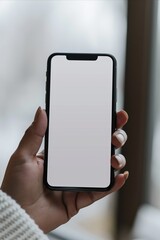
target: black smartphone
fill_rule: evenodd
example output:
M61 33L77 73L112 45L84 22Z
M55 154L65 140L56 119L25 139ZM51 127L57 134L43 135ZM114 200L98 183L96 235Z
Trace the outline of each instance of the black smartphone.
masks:
M116 113L116 60L112 55L106 54L68 53L56 53L49 56L47 64L46 99L46 110L48 118L48 126L45 137L45 164L44 179L45 183L50 189L57 190L94 191L104 191L110 189L114 182L114 173L111 164L111 157L114 153L114 148L111 143L112 134L115 129Z

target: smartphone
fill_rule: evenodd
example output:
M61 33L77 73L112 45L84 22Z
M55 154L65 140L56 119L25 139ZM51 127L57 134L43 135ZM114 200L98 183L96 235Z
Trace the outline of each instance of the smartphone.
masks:
M114 153L114 148L111 143L112 132L115 131L116 111L116 59L111 55L107 54L69 53L55 53L49 56L47 64L46 99L46 110L48 118L48 126L45 137L45 164L44 179L46 186L53 190L98 191L104 191L110 189L114 182L114 173L111 164L111 157Z

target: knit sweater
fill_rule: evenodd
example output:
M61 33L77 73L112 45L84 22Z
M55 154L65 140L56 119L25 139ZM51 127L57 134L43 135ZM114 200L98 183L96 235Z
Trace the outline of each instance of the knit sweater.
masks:
M48 239L43 233L40 229L30 217L16 202L16 201L0 190L0 240L48 240Z

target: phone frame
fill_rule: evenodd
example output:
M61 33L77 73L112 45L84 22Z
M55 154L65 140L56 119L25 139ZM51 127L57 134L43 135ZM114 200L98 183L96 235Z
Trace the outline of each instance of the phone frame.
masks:
M49 127L49 119L50 99L50 87L51 67L51 61L53 57L57 55L61 55L65 56L69 60L80 60L84 61L89 60L95 60L100 56L106 56L111 58L113 62L113 66L112 91L112 120L111 133L112 135L116 128L116 108L117 96L116 84L117 66L117 62L114 56L110 54L94 53L52 53L48 58L47 62L46 81L46 93L45 98L46 110L48 121L48 125L45 136L44 147L44 176L43 178L45 186L51 190L60 191L97 191L101 192L104 191L108 191L113 187L115 180L113 167L111 165L110 184L109 186L104 188L90 187L79 187L53 186L49 185L48 181L47 180L48 158L48 147ZM111 156L115 154L115 148L111 142Z

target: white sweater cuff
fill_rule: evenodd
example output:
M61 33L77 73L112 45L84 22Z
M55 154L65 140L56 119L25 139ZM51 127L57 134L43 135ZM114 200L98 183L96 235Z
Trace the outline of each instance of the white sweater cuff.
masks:
M16 201L12 199L12 198L5 193L0 190L0 239L3 240L48 240L48 238L44 235L42 231L30 217L16 202Z

